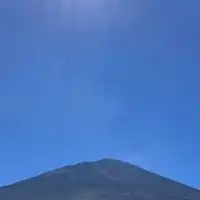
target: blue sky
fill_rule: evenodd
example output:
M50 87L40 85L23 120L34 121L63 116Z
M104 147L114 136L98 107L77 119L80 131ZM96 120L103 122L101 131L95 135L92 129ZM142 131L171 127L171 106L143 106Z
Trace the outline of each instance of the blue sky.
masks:
M198 188L200 187L199 173L200 163L199 153L200 129L199 121L200 117L200 68L199 9L200 3L196 0L189 2L185 0L168 1L160 0L101 0L87 0L83 1L61 0L46 1L42 0L27 0L9 1L3 0L0 4L0 21L1 25L0 40L0 147L1 156L0 161L0 184L5 185L66 164L70 164L85 160L95 160L105 157L110 157L124 160Z

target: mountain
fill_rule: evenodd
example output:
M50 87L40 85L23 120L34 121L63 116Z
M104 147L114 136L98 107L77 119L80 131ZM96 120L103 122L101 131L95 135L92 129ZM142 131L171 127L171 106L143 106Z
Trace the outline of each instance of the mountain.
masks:
M200 200L200 191L174 181L155 174L130 164L118 160L110 159L104 159L96 162L86 162L77 164L72 166L68 166L48 172L32 178L4 187L0 188L0 200Z

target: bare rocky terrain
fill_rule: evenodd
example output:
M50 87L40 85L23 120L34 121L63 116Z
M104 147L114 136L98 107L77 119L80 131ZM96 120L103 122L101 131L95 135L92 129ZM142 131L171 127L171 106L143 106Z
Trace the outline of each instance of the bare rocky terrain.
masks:
M48 172L32 178L19 182L15 184L0 188L0 200L200 200L200 191L182 184L155 174L125 162L112 159L105 159L97 161L80 163L72 166L68 166Z

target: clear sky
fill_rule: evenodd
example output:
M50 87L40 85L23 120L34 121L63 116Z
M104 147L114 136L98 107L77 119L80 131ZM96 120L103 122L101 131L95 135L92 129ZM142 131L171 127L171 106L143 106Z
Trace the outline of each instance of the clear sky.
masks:
M107 157L122 159L195 187L200 188L200 82L200 30L199 25L200 15L199 10L200 0L187 1L183 0L90 0L2 0L0 4L0 139L0 184L5 185L66 164L70 164L85 160L96 160L100 158Z

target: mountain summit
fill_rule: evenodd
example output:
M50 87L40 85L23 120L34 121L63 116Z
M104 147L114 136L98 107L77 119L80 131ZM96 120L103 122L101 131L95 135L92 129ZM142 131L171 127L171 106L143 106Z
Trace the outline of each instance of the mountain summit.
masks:
M17 183L12 185L0 188L0 200L200 200L200 191L163 177L150 172L130 164L118 160L110 159L105 159L94 162L85 162L57 169Z

